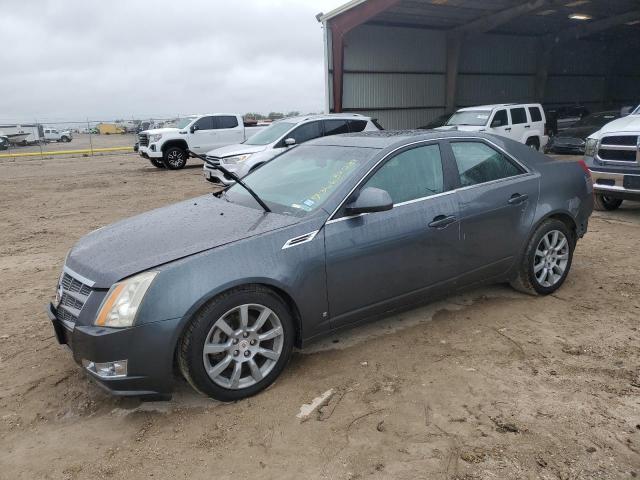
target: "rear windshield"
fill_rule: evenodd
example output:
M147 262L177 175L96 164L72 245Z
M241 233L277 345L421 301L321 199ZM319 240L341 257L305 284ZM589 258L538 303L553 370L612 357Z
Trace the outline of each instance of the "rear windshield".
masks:
M461 111L457 112L447 121L446 125L451 126L484 126L486 125L491 114L491 110L473 110L469 111Z
M273 124L252 136L247 140L244 143L248 145L255 145L259 146L271 144L280 138L284 134L297 124L290 122L282 122L282 121Z

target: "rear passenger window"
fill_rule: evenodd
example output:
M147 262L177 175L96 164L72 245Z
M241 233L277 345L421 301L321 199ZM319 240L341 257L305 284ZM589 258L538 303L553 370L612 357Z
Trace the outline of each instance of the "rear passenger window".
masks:
M238 122L236 116L218 116L214 118L214 129L227 129L234 128L238 127Z
M324 123L325 136L337 135L338 134L349 133L348 125L346 120L325 120Z
M451 147L453 151L459 173L461 185L464 187L479 184L513 176L518 175L524 172L501 153L485 144L478 142L452 142Z
M363 120L350 120L348 121L350 132L360 132L364 131L367 125L367 121Z
M388 192L395 204L429 196L444 192L443 171L439 145L426 145L408 150L397 155L388 161L366 182L365 187L373 187L382 189Z
M527 123L527 119L526 112L524 108L512 108L514 109L510 109L512 121L512 124L520 124Z
M539 107L529 107L529 111L532 123L533 122L537 122L542 121L542 116Z

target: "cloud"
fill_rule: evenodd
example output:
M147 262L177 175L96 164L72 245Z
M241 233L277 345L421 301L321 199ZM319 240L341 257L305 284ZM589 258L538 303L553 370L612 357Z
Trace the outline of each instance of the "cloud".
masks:
M0 20L0 62L3 72L0 78L0 117L4 121L108 119L118 117L164 116L196 112L299 111L321 111L324 105L323 36L314 14L328 11L344 2L340 0L246 0L238 1L204 0L183 1L167 0L96 2L83 0L55 1L4 0Z

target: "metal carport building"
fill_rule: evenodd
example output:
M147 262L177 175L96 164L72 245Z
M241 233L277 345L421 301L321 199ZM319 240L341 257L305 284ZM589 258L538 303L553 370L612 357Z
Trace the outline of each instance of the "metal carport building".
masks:
M327 14L318 14L318 20L323 24L325 39L326 110L332 112L359 112L378 118L386 128L414 128L458 107L501 102L539 102L548 107L580 104L592 110L617 107L639 102L640 65L640 2L636 0L447 0L354 0Z

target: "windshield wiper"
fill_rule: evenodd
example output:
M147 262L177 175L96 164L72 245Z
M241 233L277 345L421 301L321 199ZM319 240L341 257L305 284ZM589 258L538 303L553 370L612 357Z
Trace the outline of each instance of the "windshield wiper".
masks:
M229 177L244 188L256 201L264 210L266 212L270 214L271 210L261 198L247 185L234 173L228 170L220 164L214 167ZM188 149L189 154L198 158L206 162L206 157L202 155L196 153Z

